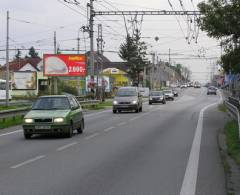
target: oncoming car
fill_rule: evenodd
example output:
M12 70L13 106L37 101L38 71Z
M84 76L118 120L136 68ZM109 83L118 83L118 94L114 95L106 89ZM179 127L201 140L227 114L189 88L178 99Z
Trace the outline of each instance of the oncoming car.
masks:
M207 95L208 95L212 94L217 95L217 90L214 86L210 86L209 88L208 86Z
M166 101L164 93L161 91L152 91L149 96L149 104L156 103L161 103L166 104Z
M24 137L29 140L33 134L59 134L63 135L67 137L72 137L73 130L77 129L78 133L82 133L84 128L84 118L81 107L77 100L73 96L61 95L54 96L45 96L39 97L32 107L32 109L24 116L23 123Z
M136 87L123 87L119 88L113 101L113 113L129 110L132 110L136 112L142 112L142 96L138 90L138 88Z
M168 100L172 100L173 101L174 99L174 95L173 90L165 90L163 91L165 95L166 100L167 99Z

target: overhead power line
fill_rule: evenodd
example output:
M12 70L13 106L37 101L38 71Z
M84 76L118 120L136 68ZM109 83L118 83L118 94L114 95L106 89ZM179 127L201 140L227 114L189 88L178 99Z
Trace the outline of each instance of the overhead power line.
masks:
M201 15L200 11L170 11L163 10L159 11L94 11L94 14L97 15L166 15L164 16L169 15Z

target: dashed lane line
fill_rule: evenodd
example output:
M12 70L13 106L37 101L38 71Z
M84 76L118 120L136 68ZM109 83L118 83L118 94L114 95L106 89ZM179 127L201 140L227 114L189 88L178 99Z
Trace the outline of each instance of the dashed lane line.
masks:
M56 151L61 151L71 147L79 143L77 142L72 142L72 143L65 145L56 149Z
M122 122L118 124L117 125L117 126L121 126L127 124L126 122Z
M37 161L46 157L45 155L42 155L38 156L34 158L28 160L18 164L10 167L11 169L15 169L23 166Z
M24 130L15 130L17 131L13 131L8 133L0 134L0 137L13 134L22 132Z
M113 126L108 128L107 128L102 131L107 132L108 132L114 129L116 127Z
M91 135L84 138L87 140L91 139L99 135L99 133L95 133Z

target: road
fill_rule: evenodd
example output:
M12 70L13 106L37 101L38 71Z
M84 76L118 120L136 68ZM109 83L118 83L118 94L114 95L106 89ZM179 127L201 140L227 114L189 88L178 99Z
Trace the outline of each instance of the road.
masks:
M147 195L222 195L226 194L224 172L217 144L217 131L223 127L225 119L223 114L218 111L217 104L220 100L219 96L206 96L206 88L196 89L190 88L184 90L179 98L164 105L150 105L145 104L142 113L128 113L112 114L111 109L85 115L86 129L82 135L76 134L70 139L57 137L37 136L30 140L24 140L21 129L14 128L7 132L0 132L0 195L59 194L68 195L72 194L91 195Z

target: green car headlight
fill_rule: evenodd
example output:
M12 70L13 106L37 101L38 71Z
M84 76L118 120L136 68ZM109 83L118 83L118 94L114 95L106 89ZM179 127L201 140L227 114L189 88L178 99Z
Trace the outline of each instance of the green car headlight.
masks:
M25 118L24 121L26 123L33 123L35 121L33 119L29 118Z
M64 122L64 118L54 118L54 123L60 123Z

